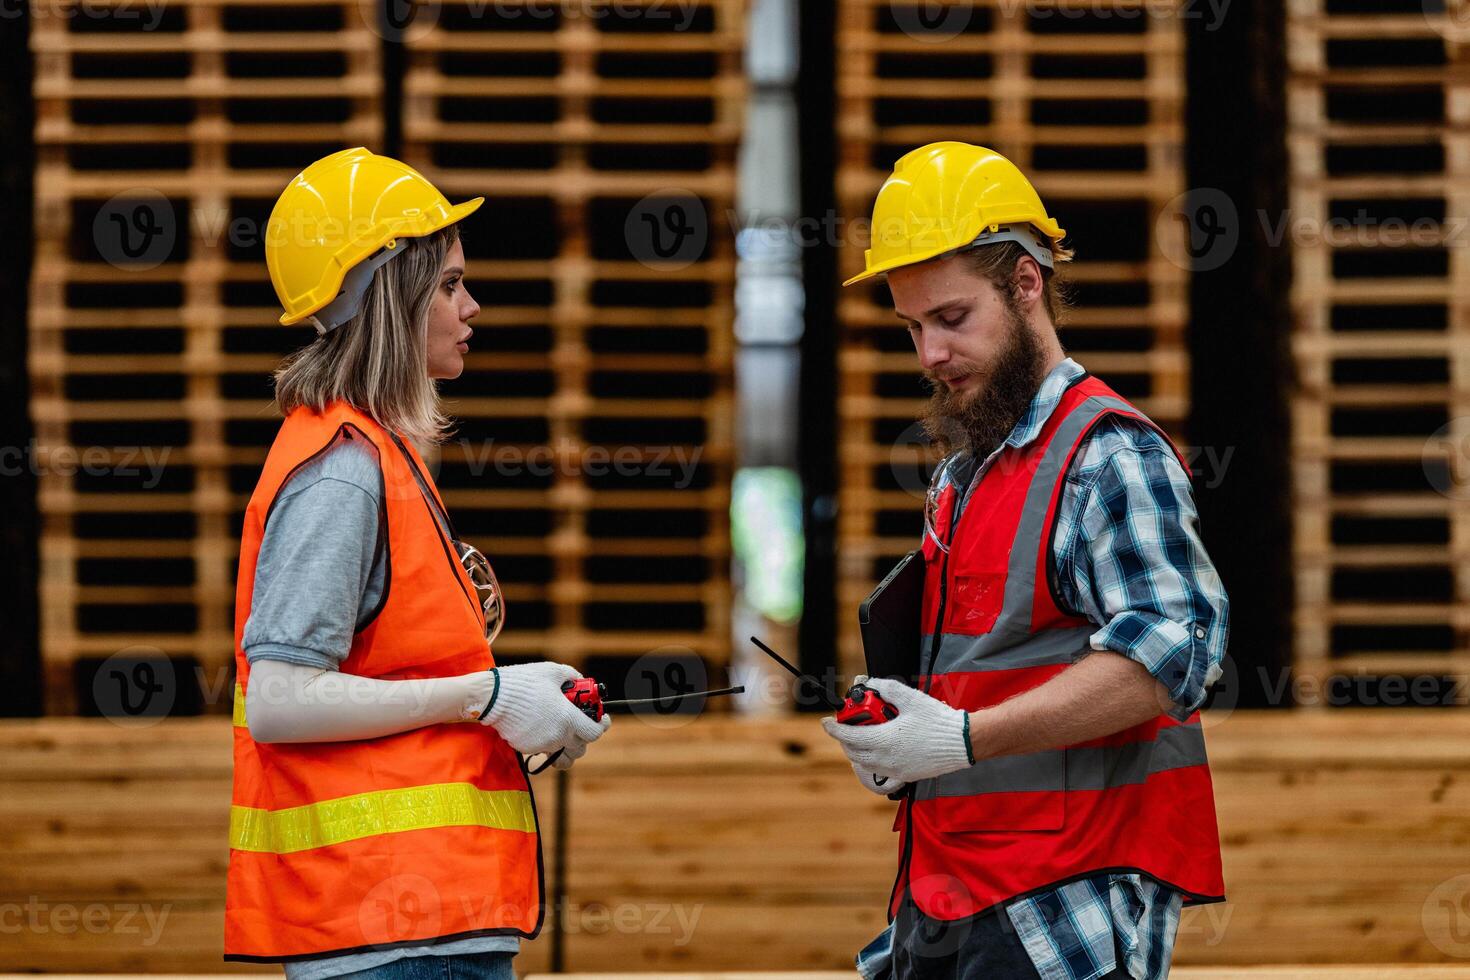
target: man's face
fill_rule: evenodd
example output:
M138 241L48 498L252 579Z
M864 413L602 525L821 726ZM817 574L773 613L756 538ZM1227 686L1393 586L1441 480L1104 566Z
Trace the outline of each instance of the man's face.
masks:
M930 434L947 452L951 447L984 454L1004 439L1026 409L1044 377L1045 357L1037 338L1015 300L972 270L966 257L956 256L895 269L888 278L897 316L906 323L932 394L924 420Z

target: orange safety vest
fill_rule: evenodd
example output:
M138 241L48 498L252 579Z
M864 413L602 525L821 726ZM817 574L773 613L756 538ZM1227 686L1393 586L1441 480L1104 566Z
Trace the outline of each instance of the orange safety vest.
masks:
M430 510L429 493L443 506L419 454L359 411L337 402L320 414L298 407L283 422L245 512L236 595L234 761L224 959L275 962L491 935L534 937L541 927L544 904L539 829L530 785L521 758L492 728L475 723L439 724L365 741L257 744L246 726L244 699L251 671L239 644L252 606L254 573L266 523L279 490L295 471L341 439L366 440L375 448L381 471L389 564L385 599L371 622L355 634L343 673L398 681L459 675L494 667L476 590Z
M1199 712L1182 723L1165 714L1105 737L1041 752L984 759L972 767L914 784L902 804L894 829L902 829L900 869L889 905L894 916L905 891L928 917L950 921L974 915L1007 900L1101 873L1142 873L1183 893L1185 905L1225 900L1216 816ZM951 706L970 711L991 707L1047 681L1088 651L1095 624L1063 607L1056 591L1052 539L1067 472L1086 436L1105 415L1121 415L1154 424L1094 376L1083 375L1068 388L1034 440L1021 448L1005 446L972 486L956 523L952 518L961 488L952 482L940 491L934 531L950 548L947 553L926 533L921 687Z

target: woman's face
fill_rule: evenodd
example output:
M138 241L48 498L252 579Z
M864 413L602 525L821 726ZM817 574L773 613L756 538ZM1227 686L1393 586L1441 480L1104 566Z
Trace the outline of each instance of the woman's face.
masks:
M468 324L481 310L463 284L464 258L462 246L457 240L446 255L430 308L427 330L427 357L429 378L452 379L458 377L464 369L464 359L472 333Z

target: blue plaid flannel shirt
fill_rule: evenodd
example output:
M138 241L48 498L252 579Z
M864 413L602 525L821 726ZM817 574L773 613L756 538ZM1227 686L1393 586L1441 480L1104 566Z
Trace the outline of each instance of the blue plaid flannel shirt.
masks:
M1181 720L1198 708L1219 676L1228 634L1228 598L1199 536L1190 480L1164 439L1150 427L1112 415L1092 429L1069 471L1059 507L1053 554L1061 598L1101 627L1089 640L1093 649L1114 651L1139 662L1167 687L1176 706L1170 713ZM1138 874L1101 874L1009 903L1007 913L1042 980L1093 980L1121 967L1136 980L1160 980L1168 975L1182 904L1182 894ZM1035 438L1082 367L1068 357L1048 374L1024 416L1003 444L1020 448ZM858 971L870 979L885 972L891 933L884 933L858 955Z

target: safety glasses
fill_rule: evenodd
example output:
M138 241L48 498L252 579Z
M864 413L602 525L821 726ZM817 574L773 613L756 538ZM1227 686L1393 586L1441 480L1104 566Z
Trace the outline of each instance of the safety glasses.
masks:
M484 555L474 546L456 539L454 543L461 563L475 587L484 613L486 642L492 644L503 628L505 616L505 607L503 593L490 564Z
M946 555L950 549L948 542L939 535L937 528L941 496L946 488L953 484L954 478L950 465L959 454L944 458L935 468L925 497L924 516L925 533Z

